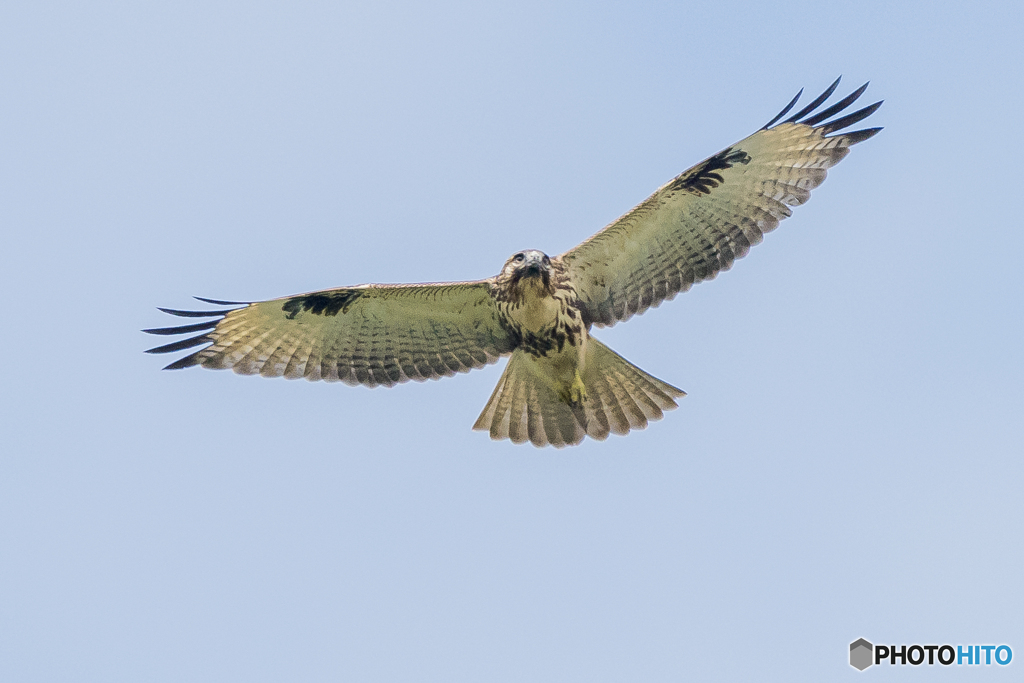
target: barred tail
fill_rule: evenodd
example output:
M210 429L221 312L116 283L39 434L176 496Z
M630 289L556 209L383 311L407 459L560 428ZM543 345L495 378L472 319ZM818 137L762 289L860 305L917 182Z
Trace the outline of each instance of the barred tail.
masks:
M586 435L602 441L609 433L626 434L632 429L644 429L651 420L661 419L663 411L677 408L675 398L685 396L685 392L655 378L629 362L592 337L587 340L586 360L581 376L586 395L581 403L573 404L566 401L544 365L522 350L513 353L492 395L473 428L489 431L492 439L510 439L515 443L530 442L539 447L549 444L558 447L579 444Z

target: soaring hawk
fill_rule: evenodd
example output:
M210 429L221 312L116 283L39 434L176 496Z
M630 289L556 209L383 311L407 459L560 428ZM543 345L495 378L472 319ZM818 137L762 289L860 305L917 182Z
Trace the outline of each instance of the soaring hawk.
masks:
M874 136L880 127L840 133L878 110L880 102L834 119L864 93L867 84L833 105L817 111L838 86L838 78L824 93L794 115L776 125L797 103L802 91L765 127L672 179L642 203L576 247L554 258L534 249L515 253L496 276L481 281L400 285L365 284L252 303L200 300L217 305L239 307L204 311L159 310L176 316L211 319L194 324L145 330L156 335L200 334L147 351L165 353L205 346L167 366L168 370L199 366L271 377L302 378L376 386L447 377L495 362L502 356L511 356L493 394L473 427L495 438L560 447L640 429L673 407L684 392L644 372L591 336L592 326L609 326L643 312L728 268L801 204L826 177L826 170L844 158L851 146Z

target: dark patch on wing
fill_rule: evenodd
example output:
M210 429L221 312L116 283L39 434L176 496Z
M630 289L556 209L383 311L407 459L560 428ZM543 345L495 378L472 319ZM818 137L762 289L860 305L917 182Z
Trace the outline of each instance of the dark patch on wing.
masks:
M739 149L729 148L712 157L671 183L669 189L673 191L684 190L698 195L709 194L712 189L725 182L723 176L717 172L733 167L736 163L748 164L751 159L750 155Z
M353 302L363 294L363 289L341 289L332 291L298 296L289 299L282 305L282 310L287 313L287 319L294 319L299 312L307 312L317 315L335 316L340 312L346 314Z

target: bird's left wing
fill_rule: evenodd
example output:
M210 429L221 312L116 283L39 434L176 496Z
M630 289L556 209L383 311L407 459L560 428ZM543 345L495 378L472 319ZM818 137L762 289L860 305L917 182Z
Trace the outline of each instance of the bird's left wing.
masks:
M410 380L436 379L488 365L513 349L512 341L500 323L496 307L490 295L491 280L472 282L408 285L363 285L322 291L248 304L238 308L206 312L160 309L175 316L215 318L191 325L144 330L159 335L202 333L196 336L151 349L149 353L169 353L206 344L210 345L168 365L166 369L179 369L197 365L217 369L230 368L241 374L334 381L371 386L389 386ZM234 304L229 302L202 299L213 304Z
M811 191L825 180L826 170L845 157L851 146L876 134L880 127L839 133L874 112L881 102L831 121L825 121L844 110L864 92L866 84L846 98L819 112L814 111L836 90L838 79L826 92L785 122L773 127L796 103L800 94L771 122L754 134L698 164L657 190L651 197L583 243L561 255L583 305L586 320L602 327L631 317L728 268L792 212L789 207L807 202Z

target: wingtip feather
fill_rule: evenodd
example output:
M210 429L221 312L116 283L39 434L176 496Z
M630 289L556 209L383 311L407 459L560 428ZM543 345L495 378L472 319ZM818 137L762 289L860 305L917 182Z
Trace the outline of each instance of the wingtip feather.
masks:
M200 301L216 305L232 305L243 306L247 305L252 302L242 302L234 301L218 300L195 296L194 298Z
M809 104L794 115L785 121L785 123L794 123L799 121L799 120L813 111L832 95L840 83L842 76L840 76L820 95Z
M788 104L772 119L762 127L762 130L767 130L790 111L796 104L803 93L803 87L798 92Z
M196 352L175 361L162 368L164 370L177 370L195 366L200 364L199 356L200 352Z
M160 307L156 307L160 311L172 315L180 317L212 317L225 315L236 309L224 309L212 311L189 311Z
M197 336L160 346L154 347L145 351L145 353L154 354L160 354L173 352L183 350L214 341L211 338L204 334Z
M866 118L878 110L884 101L884 99L845 116L820 126L823 134L828 135L848 127Z
M866 89L868 84L865 84L835 104L820 112L800 122L813 127L845 109L862 95Z
M883 127L875 127L873 128L865 129L842 134L848 144L851 146L867 140L883 130Z
M843 111L863 95L870 84L869 80L838 102L816 113L815 110L827 100L837 88L841 80L841 75L821 94L795 114L786 119L783 123L797 123L814 127L825 135L829 135L852 125L870 116L882 105L884 99L830 122L826 120ZM865 140L878 132L881 127L845 133L851 144ZM795 104L798 98L794 98L783 111L761 129L767 130L786 114Z
M220 320L214 320L188 325L169 327L143 329L142 332L157 335L169 335L186 334L215 328L219 324Z

